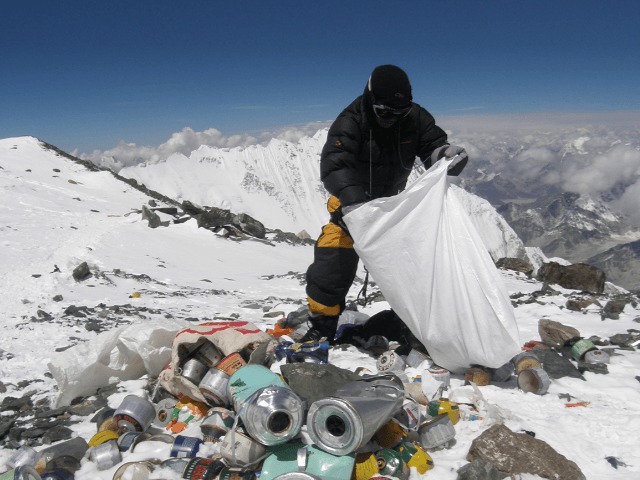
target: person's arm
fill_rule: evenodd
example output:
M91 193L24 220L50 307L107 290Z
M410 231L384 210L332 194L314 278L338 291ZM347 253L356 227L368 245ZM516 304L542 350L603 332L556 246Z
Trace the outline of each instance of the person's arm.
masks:
M464 148L449 144L446 133L439 127L435 124L435 120L426 110L421 107L420 114L420 137L419 156L426 168L430 167L440 159L444 157L448 159L453 160L449 166L447 175L456 176L460 174L468 162L468 156Z
M344 111L334 122L329 130L327 140L321 155L321 179L327 191L338 198L343 206L359 203L366 201L366 195L364 189L358 182L356 173L357 161L357 156L362 141L359 127L354 117Z

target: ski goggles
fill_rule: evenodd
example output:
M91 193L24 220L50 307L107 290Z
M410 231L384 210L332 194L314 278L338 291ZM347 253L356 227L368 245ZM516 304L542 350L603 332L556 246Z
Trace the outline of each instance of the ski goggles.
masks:
M412 107L411 103L405 107L395 108L380 104L374 104L373 109L376 116L382 119L400 119L406 117L409 113Z

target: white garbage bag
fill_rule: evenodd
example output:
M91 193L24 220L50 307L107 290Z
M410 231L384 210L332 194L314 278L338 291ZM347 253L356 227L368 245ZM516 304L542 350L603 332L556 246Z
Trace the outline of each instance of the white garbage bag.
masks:
M450 186L447 168L449 161L441 160L407 189L396 196L373 200L345 215L344 219L354 241L354 248L391 307L425 346L436 364L455 372L461 372L473 364L496 368L506 363L520 351L519 333L512 305L501 278L486 248L461 203Z
M119 381L136 379L148 374L153 377L158 376L171 359L172 343L177 332L185 326L172 320L156 319L122 327L112 331L102 333L87 343L80 344L53 357L48 367L57 383L59 391L57 406L67 405L76 397L94 394L97 389Z

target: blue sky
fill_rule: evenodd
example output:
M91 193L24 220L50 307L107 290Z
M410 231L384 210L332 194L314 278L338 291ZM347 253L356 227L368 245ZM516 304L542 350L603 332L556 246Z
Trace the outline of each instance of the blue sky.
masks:
M0 138L31 134L71 152L110 148L120 141L156 146L187 126L198 132L214 127L226 135L257 132L333 119L363 88L374 66L391 62L405 68L413 84L414 99L437 116L482 115L502 113L640 111L640 3L635 0L450 1L265 1L162 0L134 1L21 0L4 3L0 12Z

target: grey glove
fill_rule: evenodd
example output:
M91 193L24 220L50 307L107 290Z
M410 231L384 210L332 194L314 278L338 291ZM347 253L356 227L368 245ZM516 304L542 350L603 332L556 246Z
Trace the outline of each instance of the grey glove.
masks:
M443 146L436 148L431 155L432 164L443 158L447 160L451 160L447 170L448 175L456 176L460 174L468 162L468 155L465 149L461 147L453 145L443 145Z

